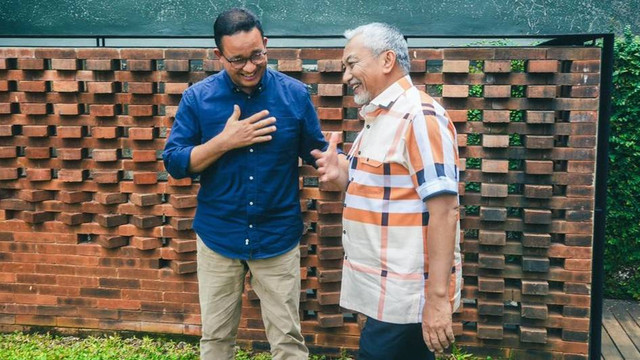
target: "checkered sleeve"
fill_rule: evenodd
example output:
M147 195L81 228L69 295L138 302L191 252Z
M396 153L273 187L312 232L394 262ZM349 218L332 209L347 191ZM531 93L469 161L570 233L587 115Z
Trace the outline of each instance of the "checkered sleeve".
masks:
M429 198L443 194L458 194L458 175L459 159L455 127L444 109L426 94L421 94L421 112L415 115L405 137L406 141L406 155L410 164L412 180L417 191L423 201Z

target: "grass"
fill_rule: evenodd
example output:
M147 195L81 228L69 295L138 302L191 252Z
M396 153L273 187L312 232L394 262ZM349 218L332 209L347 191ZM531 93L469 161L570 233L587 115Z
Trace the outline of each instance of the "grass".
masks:
M116 335L89 336L85 337L54 335L47 333L24 333L16 332L7 334L0 334L0 360L21 360L25 359L38 360L61 360L66 359L83 360L199 360L199 351L197 343L176 340L165 338L155 338L147 336L140 337L123 337ZM254 353L241 349L237 349L235 360L272 360L269 353ZM471 355L454 346L452 354L437 358L441 360L486 360ZM311 355L309 360L352 360L347 354L343 353L339 358L328 358L322 355Z

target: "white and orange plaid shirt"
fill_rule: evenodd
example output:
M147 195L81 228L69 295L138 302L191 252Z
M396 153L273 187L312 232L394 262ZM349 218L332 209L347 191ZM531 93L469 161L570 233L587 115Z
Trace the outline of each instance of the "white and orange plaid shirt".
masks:
M442 194L458 194L458 176L459 160L455 129L444 108L428 95L413 86L410 77L406 76L396 82L361 109L360 113L366 124L355 141L349 154L349 182L346 193L343 215L343 244L345 252L340 303L342 307L356 311L378 320L393 323L421 323L428 275L427 237L429 213L424 200ZM459 306L462 281L458 223L449 289L454 311Z

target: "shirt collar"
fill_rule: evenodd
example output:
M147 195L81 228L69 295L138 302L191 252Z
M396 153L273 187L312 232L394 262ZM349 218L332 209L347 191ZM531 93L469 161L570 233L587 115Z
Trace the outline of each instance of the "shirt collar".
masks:
M361 115L364 117L377 110L388 110L403 93L413 86L410 76L406 75L398 80L388 87L381 93L372 100L361 109Z
M231 79L227 71L222 69L221 74L230 90L234 93L241 93L247 95L252 95L260 93L264 91L269 79L268 75L271 70L267 67L261 79L261 80L251 94L247 94L242 91Z

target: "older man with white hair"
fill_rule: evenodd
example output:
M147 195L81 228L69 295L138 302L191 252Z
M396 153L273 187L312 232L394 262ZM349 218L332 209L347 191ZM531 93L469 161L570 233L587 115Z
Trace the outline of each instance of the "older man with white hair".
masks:
M381 23L372 23L344 32L348 41L343 54L344 73L343 81L353 89L354 101L362 106L360 113L364 126L347 156L337 153L336 147L339 137L333 136L326 151L313 150L313 154L319 167L320 181L333 183L346 190L343 217L343 245L345 251L340 306L365 314L367 319L361 335L359 359L434 359L434 351L441 352L453 342L452 313L460 304L461 270L458 183L459 159L454 125L441 105L414 86L409 75L410 65L407 42L397 28Z

